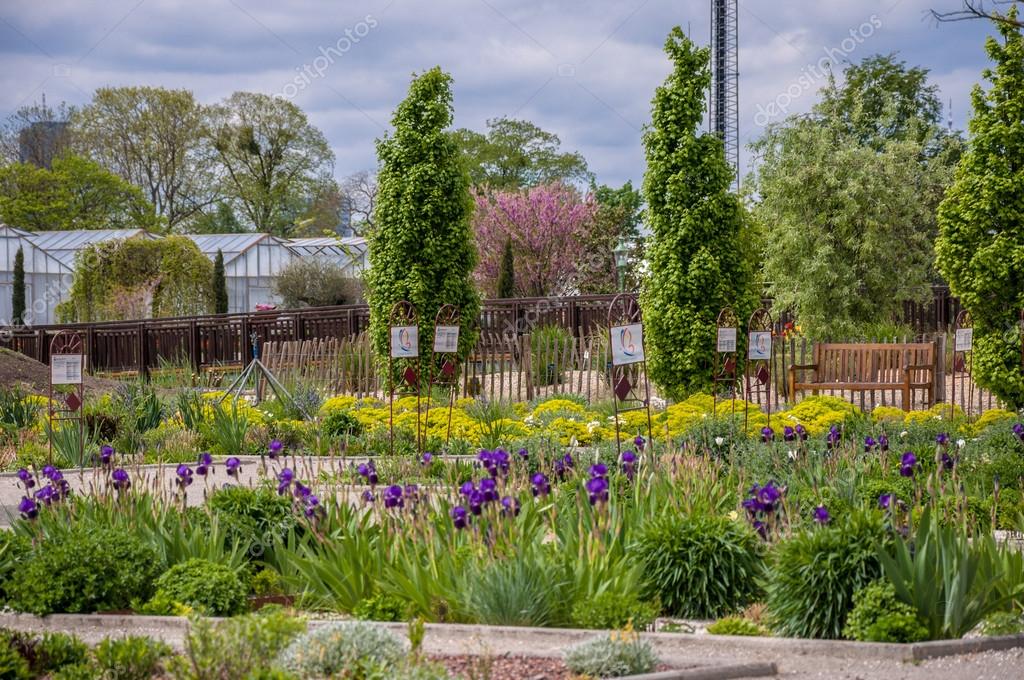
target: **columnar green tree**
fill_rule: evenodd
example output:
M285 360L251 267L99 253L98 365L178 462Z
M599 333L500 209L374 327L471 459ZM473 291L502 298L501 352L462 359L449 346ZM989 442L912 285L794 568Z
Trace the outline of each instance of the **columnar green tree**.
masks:
M509 298L514 297L515 293L514 264L514 258L511 237L506 238L506 239L499 271L497 286L497 297L502 298Z
M10 321L12 325L20 325L24 323L24 318L26 307L25 272L24 265L24 254L23 250L20 246L15 256L13 271L12 294L12 317Z
M972 94L974 114L970 122L970 143L938 213L940 235L936 245L938 268L974 320L973 370L976 381L1017 409L1024 406L1024 376L1021 365L1020 335L1015 321L1024 304L1024 29L1011 23L1018 16L1014 6L1007 15L1012 21L995 23L1003 39L988 38L986 50L996 67L983 72L991 84L987 92L977 85Z
M743 315L752 307L750 259L743 241L746 230L743 209L736 195L730 192L732 169L726 164L722 140L713 134L698 133L704 112L705 94L710 82L708 49L697 49L677 26L666 40L665 49L673 63L673 70L654 96L652 121L642 136L648 163L643 186L650 232L648 255L650 273L641 291L649 376L674 398L709 385L717 315L724 306L732 305Z
M212 285L214 296L214 312L217 314L223 314L228 312L229 308L229 301L225 271L223 253L219 248L215 257L213 268L213 278Z
M392 118L393 133L377 141L379 171L373 230L369 237L370 268L366 276L371 317L371 333L374 350L382 360L387 357L389 314L395 302L406 299L418 309L421 356L429 353L435 315L442 304L451 304L460 308L462 325L459 341L459 355L465 358L476 340L479 296L470 278L478 260L470 220L473 204L469 189L469 178L461 159L458 144L446 131L453 119L451 76L436 67L413 78L407 98L397 108Z

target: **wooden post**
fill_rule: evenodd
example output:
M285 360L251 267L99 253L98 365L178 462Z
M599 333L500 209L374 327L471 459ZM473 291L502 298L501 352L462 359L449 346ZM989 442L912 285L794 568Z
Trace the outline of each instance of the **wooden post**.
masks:
M946 402L946 334L943 332L937 335L937 346L935 360L936 360L935 381L935 402Z
M531 401L534 397L534 389L532 373L531 338L531 335L528 331L521 336L521 351L520 349L521 362L525 369L526 383L526 397L527 401Z
M85 369L91 376L94 372L95 368L95 361L94 357L96 342L95 328L93 325L89 325L86 332L86 362Z
M143 322L137 325L137 330L138 376L142 379L148 379L149 374L148 367L148 353L146 324Z
M36 340L36 360L42 363L48 363L48 362L44 353L45 349L45 332L41 327L35 330Z
M197 376L201 373L201 341L198 322L194 319L189 322L189 340L190 360L193 371Z

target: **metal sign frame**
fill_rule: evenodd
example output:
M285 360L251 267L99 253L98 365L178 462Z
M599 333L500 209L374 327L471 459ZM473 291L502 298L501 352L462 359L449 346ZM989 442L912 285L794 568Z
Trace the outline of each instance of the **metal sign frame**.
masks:
M616 365L612 356L609 357L616 436L617 453L621 456L622 450L619 414L635 410L646 409L648 430L647 451L653 449L652 430L652 422L650 406L650 390L647 369L645 345L641 334L641 360L634 363ZM635 324L642 324L642 313L635 296L629 293L620 293L613 298L608 312L609 354L613 355L613 334L616 327ZM644 391L642 400L636 390L639 385L630 381L631 373L635 383L637 377L635 367L640 366ZM621 402L640 402L640 405L627 408L620 408Z
M461 317L459 308L450 304L445 304L438 310L434 320L434 336L431 340L431 359L429 364L427 405L424 420L424 431L428 427L430 407L434 385L446 387L449 393L448 415L445 442L445 448L449 445L452 416L459 376L459 361L457 344L454 352L444 351L437 353L437 328L442 327L456 327L461 337ZM439 373L435 374L438 358L443 362Z
M390 310L388 334L388 373L387 377L389 398L389 437L390 453L394 455L394 397L397 386L395 378L395 362L393 342L393 329L397 327L410 326L418 328L418 314L414 305L405 299L395 303ZM415 357L399 358L401 362L412 362L412 366L408 364L399 381L415 388L416 394L416 441L417 449L421 449L421 430L419 416L422 385L419 375L420 362L419 339L417 330L417 352Z
M965 309L959 312L954 322L953 329L953 345L952 378L950 409L950 421L953 421L955 414L957 386L957 377L959 372L961 391L966 389L968 396L968 407L966 413L970 413L973 409L973 390L968 388L973 374L973 320L969 311ZM959 349L957 340L962 331L970 330L970 349Z
M744 392L746 401L750 402L753 395L759 395L763 392L765 396L766 412L770 428L772 408L771 400L772 386L771 366L774 338L774 321L769 311L765 308L759 308L753 312L748 321L747 328L747 354L744 373ZM758 351L757 356L752 356L753 351L760 348L752 340L754 333L762 334L766 333L769 340L767 356L762 352ZM744 432L748 432L749 406L744 407ZM761 398L758 396L758 405Z
M53 430L65 423L77 423L79 434L79 462L84 466L85 421L82 412L84 401L84 371L86 363L84 344L80 333L68 330L59 330L50 341L50 362L48 374L48 429ZM55 360L61 361L58 357L77 357L78 359L77 382L73 380L54 382ZM53 436L49 436L48 463L53 464ZM71 392L54 390L55 385L72 387ZM61 407L54 407L57 402L56 396L63 396Z
M728 385L731 395L732 415L735 416L736 397L740 389L739 356L739 320L731 307L724 307L717 316L713 375L712 373L713 415L717 415L717 409L719 386L723 384ZM723 351L722 330L733 330L732 351Z

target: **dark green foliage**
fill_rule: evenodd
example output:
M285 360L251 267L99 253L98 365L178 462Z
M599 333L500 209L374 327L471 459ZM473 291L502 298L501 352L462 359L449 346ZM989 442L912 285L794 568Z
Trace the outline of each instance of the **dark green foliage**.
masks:
M636 630L645 630L653 624L660 612L658 604L640 600L638 595L634 593L623 594L611 591L606 591L595 596L576 603L571 612L571 623L573 627L591 629L622 629L630 625Z
M759 636L764 636L769 635L768 631L758 624L751 620L743 617L734 615L719 619L707 627L707 632L716 635Z
M514 258L511 239L510 237L506 239L502 258L500 265L497 287L497 298L511 298L515 296L514 263Z
M1024 406L1024 373L1021 366L1021 334L1017 327L1018 314L1024 307L1024 165L1018 161L1024 154L1024 136L1020 102L1024 99L1024 31L1011 22L995 23L1002 39L988 38L985 51L996 66L983 72L991 84L986 91L978 84L972 93L973 113L969 125L971 135L968 149L958 167L953 185L948 190L938 212L939 237L936 243L937 268L972 316L974 328L973 377L1014 409ZM1016 4L1009 9L1008 16L1017 18Z
M105 638L94 650L96 668L103 680L147 680L153 677L159 677L162 661L172 653L171 648L164 643L145 636L128 636L121 638Z
M655 520L642 530L634 548L637 556L644 565L648 594L659 599L667 615L694 618L715 618L738 611L756 600L760 593L758 583L764 568L758 536L748 527L728 518L700 512L685 515L672 513Z
M238 543L252 559L260 559L276 538L285 536L296 523L289 498L280 496L267 487L256 489L238 486L221 489L210 495L207 504L209 511L217 516L219 525L227 528L226 545Z
M378 593L361 601L352 612L354 618L371 621L392 622L405 619L409 604L396 596L384 593Z
M30 671L29 666L25 659L13 648L9 645L4 644L0 644L0 678L7 680L30 680L34 677Z
M0 631L0 647L11 649L24 659L33 678L65 667L87 661L89 647L75 636L61 632L37 634L5 629ZM0 670L0 678L14 677Z
M220 314L228 313L229 308L229 300L225 273L223 253L219 248L214 261L212 285L214 301L214 314Z
M133 534L118 530L92 526L78 526L57 535L51 535L40 541L14 572L9 582L9 605L15 610L43 615L51 613L86 613L127 608L132 600L148 598L152 590L152 583L161 568L157 553L152 547Z
M552 325L538 327L532 331L530 338L531 366L531 377L535 386L548 386L562 383L564 379L563 371L566 367L564 363L564 357L573 344L573 338L570 332L561 326Z
M0 601L6 601L8 597L8 587L11 583L10 579L11 575L21 560L31 552L31 543L28 537L4 529L0 534Z
M645 130L643 140L647 161L643 190L647 205L646 218L652 235L646 240L650 274L641 292L650 378L675 398L708 386L713 358L716 318L723 307L732 305L743 319L753 307L750 259L746 250L750 244L741 203L730 190L734 175L724 156L722 139L711 133L698 133L702 123L710 77L708 49L697 49L678 27L673 28L664 46L674 68L653 99L652 124Z
M928 630L918 621L915 608L897 600L894 587L887 581L881 580L868 585L854 595L854 606L849 615L843 634L849 639L861 641L888 642L914 642L928 639Z
M780 542L775 548L766 583L766 602L774 631L789 637L840 639L848 615L854 604L854 594L882 575L875 546L886 540L881 517L876 514L857 513L847 517L834 519L832 525L810 528Z
M349 411L333 411L322 420L321 425L321 429L324 434L330 436L342 436L346 435L357 436L362 433L362 425L356 417Z
M156 582L156 596L186 605L204 614L214 616L229 616L240 613L245 609L247 588L236 572L226 566L200 559L192 559L182 563L175 565L159 577Z
M462 328L459 338L459 357L466 357L476 341L479 296L471 278L477 259L470 219L472 208L468 177L457 143L445 130L453 120L451 77L436 67L414 78L407 98L398 107L392 119L394 133L376 142L380 168L378 179L379 191L375 209L375 228L369 239L370 268L366 275L370 305L372 344L377 357L383 360L388 356L390 311L395 303L404 299L412 303L418 311L420 356L429 356L435 315L443 303L459 308Z
M23 248L19 247L15 257L13 269L12 294L12 317L10 321L11 325L22 325L24 322L24 318L26 307L26 294L25 281L24 258Z

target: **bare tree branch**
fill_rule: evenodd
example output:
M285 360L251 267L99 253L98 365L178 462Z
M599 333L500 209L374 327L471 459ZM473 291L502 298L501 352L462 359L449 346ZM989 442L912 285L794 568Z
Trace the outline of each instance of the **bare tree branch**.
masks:
M1006 6L1014 4L1014 0L993 0L991 8L986 7L986 0L963 0L964 5L962 9L943 13L933 9L929 11L933 18L940 22L953 22L978 19L985 19L1019 28L1024 28L1024 20L1009 17L995 8L1000 5Z

